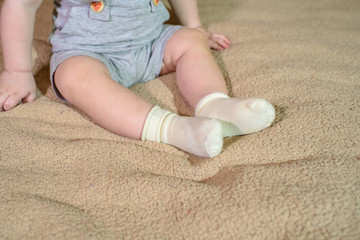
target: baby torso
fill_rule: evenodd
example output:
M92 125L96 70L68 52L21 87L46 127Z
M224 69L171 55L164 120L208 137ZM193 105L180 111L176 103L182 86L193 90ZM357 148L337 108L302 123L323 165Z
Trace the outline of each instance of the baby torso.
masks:
M54 26L50 41L53 46L53 52L74 49L81 49L85 48L90 51L99 52L113 52L134 49L147 44L157 38L162 30L163 24L169 17L169 13L161 1L157 0L105 0L101 1L79 0L54 0L55 8L53 17L54 21Z

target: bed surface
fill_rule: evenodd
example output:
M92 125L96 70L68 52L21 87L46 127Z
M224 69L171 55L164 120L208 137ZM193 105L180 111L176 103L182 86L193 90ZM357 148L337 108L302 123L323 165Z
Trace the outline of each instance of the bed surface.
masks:
M212 159L195 157L170 146L127 139L110 133L93 123L79 111L56 100L50 86L48 68L50 49L47 38L51 28L52 1L44 0L37 17L34 46L36 57L34 72L38 88L38 99L32 103L20 105L10 111L0 113L0 239L236 239L360 239L360 16L360 2L355 0L341 1L332 0L306 1L284 0L270 1L222 0L198 0L202 21L210 31L223 33L232 40L233 46L228 50L213 53L224 74L231 95L239 97L264 97L275 105L277 118L271 127L255 134L225 139L223 153ZM174 74L168 74L145 84L133 86L133 90L154 104L183 115L191 115L192 111L177 91Z

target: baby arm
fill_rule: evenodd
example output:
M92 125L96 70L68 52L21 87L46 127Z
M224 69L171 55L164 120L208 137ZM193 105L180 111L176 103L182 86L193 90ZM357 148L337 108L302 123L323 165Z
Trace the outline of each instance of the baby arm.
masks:
M2 7L1 12L0 24L1 34L2 51L4 63L4 70L0 76L0 111L8 110L16 106L21 101L26 102L30 102L34 100L36 96L36 87L34 78L31 71L32 67L32 49L33 33L34 29L36 12L42 1L43 0L5 0Z
M209 32L203 28L200 19L196 0L169 0L170 3L181 24L185 26L190 28L194 28L202 32L208 40L209 46L214 49L219 50L225 49L231 46L230 40L222 34L212 33Z

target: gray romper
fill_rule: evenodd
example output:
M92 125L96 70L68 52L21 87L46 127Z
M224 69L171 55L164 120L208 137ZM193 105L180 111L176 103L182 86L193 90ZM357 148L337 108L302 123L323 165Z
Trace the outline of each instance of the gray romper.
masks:
M53 75L58 65L66 59L70 57L82 55L93 57L104 63L108 69L113 79L126 87L128 87L136 83L146 82L157 77L161 70L164 49L167 42L174 32L178 30L181 26L164 25L164 22L169 19L169 13L161 1L157 0L108 0L98 1L94 6L94 1L88 0L54 0L55 5L54 16L54 29L49 39L52 46L52 50L53 54L51 58L50 67L51 82L56 94L60 99L65 100L56 88L53 79Z

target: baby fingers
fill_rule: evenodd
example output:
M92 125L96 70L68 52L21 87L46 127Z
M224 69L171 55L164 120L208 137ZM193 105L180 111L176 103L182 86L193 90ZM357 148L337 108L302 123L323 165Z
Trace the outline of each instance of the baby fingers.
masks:
M0 75L0 111L6 111L12 109L22 101L25 102L30 102L34 100L36 96L36 85L33 76L31 72L15 72L3 71Z
M218 50L222 50L227 48L231 46L231 42L228 38L223 35L214 33L212 33L209 40L211 41L210 46L212 48Z
M21 101L24 103L29 103L34 101L36 97L36 93L30 93Z
M4 103L8 97L8 96L9 95L4 92L0 92L0 112L6 111L5 110L3 104L4 106Z
M6 111L11 109L18 105L22 100L22 96L20 95L10 95L6 93L2 93L1 95L0 93L0 111ZM31 94L28 94L23 100L23 102L31 102L35 99L35 95Z
M20 96L7 96L7 97L4 101L2 105L2 110L5 111L9 110L15 107L21 100L22 99L18 97Z

